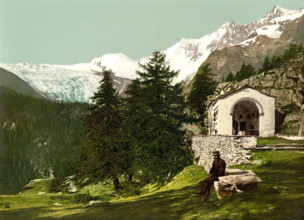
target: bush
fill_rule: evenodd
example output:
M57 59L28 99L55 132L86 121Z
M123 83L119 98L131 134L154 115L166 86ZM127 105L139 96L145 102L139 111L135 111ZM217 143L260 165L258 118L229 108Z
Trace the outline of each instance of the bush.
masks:
M52 181L50 183L49 189L49 193L63 192L61 191L63 191L63 187L64 179L60 178L54 178L56 179L52 179Z
M293 112L299 112L301 109L302 108L295 103L290 103L292 104L289 104L285 106L281 107L281 109L285 114L289 114Z
M122 188L119 192L120 195L124 197L139 195L140 195L141 191L141 187L140 184L136 183L132 183L128 181L124 181L123 183L122 181Z
M92 200L97 198L90 196L89 191L88 191L84 194L76 194L71 197L71 202L74 203L78 203L76 204L83 203L87 203Z

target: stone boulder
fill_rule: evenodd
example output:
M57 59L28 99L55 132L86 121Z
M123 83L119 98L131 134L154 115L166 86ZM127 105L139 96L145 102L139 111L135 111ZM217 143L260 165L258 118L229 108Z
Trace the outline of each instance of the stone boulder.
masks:
M92 205L98 204L102 202L101 200L91 200L89 203L90 207Z
M215 181L214 184L215 189L219 198L223 198L232 195L232 194L237 192L237 193L250 190L257 188L258 184L258 183L262 181L254 172L250 170L232 169L227 169L225 175L226 176L219 177L219 181Z
M64 187L68 193L74 193L78 192L78 189L75 183L75 175L71 176L69 176L65 178L64 183L63 182Z

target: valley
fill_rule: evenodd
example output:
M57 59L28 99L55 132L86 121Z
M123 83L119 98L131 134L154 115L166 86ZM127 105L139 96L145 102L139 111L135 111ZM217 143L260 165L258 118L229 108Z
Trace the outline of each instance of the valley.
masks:
M197 39L184 38L165 50L153 52L153 56L143 57L134 61L122 53L110 53L92 58L91 62L71 65L37 64L25 62L17 63L0 63L0 219L23 219L26 212L26 219L172 219L287 219L304 219L303 150L248 151L249 163L237 164L230 167L254 171L262 180L257 189L243 192L220 200L212 191L209 202L204 204L195 192L202 186L202 180L208 176L207 172L198 165L191 146L194 135L207 135L208 119L207 105L220 96L246 86L275 97L274 103L276 135L303 135L299 128L304 121L304 51L303 47L304 31L304 8L290 11L276 5L269 13L260 19L246 24L238 24L233 21L225 23L215 31ZM210 87L214 86L213 95L206 96L205 113L201 115L193 110L188 98L194 86L195 77L205 72L209 64L212 83L204 82ZM77 179L74 192L67 191L62 184L68 176ZM252 70L247 77L240 77L242 67ZM270 137L263 142L278 143L278 137ZM303 145L303 140L288 141L284 143Z

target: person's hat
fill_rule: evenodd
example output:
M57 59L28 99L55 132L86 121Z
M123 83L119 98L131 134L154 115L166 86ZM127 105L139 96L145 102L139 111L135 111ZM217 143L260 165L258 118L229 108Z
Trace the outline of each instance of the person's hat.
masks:
M213 154L211 155L216 156L220 156L220 152L218 151L213 151Z

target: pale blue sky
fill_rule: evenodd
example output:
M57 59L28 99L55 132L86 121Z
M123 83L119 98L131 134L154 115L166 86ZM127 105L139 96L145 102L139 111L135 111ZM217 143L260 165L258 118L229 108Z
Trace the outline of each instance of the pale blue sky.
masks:
M216 30L225 22L234 21L240 24L245 24L265 16L276 4L287 9L296 10L304 7L304 1L299 0L189 0L85 0L0 0L0 63L13 63L24 62L58 64L71 64L83 62L89 62L95 57L108 53L115 53L120 52L135 60L148 55L157 50L164 50L176 43L182 38L199 38Z

